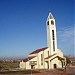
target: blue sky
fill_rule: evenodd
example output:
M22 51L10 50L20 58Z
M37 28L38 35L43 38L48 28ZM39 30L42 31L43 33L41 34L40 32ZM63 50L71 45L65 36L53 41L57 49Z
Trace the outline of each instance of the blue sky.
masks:
M49 12L50 10L56 20L57 33L58 47L66 55L74 55L74 27L75 24L74 19L74 0L0 0L0 57L24 57L28 55L28 53L29 53L39 48L45 47L47 46L46 35L46 20Z

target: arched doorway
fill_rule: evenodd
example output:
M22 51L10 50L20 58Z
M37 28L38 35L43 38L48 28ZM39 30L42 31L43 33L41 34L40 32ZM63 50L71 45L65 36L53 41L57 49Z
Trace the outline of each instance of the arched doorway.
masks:
M58 65L54 64L54 68L57 68L57 66Z
M35 65L31 65L31 69L35 69Z

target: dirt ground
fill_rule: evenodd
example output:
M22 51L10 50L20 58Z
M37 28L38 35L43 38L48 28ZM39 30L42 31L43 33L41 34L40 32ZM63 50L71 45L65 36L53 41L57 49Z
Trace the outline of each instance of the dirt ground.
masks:
M19 72L19 71L14 73L10 72L12 73L6 73L0 74L0 75L75 75L75 67L69 67L65 70L63 69L59 69L47 70L39 70L38 73L35 69L34 72L36 73L34 73L30 70L31 71L26 72L28 71L25 72L26 71L21 72L23 71ZM27 72L27 74L25 73Z
M69 67L65 70L58 69L45 71L40 73L34 74L31 75L75 75L75 67Z

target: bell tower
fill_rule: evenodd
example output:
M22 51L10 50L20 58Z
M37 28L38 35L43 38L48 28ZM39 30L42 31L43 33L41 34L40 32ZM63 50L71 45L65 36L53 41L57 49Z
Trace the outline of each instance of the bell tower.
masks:
M55 20L52 14L50 12L49 14L46 22L47 32L47 45L50 49L50 55L51 55L55 53L57 53L57 42L56 33L56 29Z

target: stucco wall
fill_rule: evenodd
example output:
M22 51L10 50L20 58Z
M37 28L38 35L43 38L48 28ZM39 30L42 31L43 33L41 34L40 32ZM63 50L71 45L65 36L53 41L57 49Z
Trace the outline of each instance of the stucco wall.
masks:
M62 57L63 57L63 52L60 51L62 50L57 49L57 54Z
M50 53L51 55L57 52L57 41L56 30L55 19L48 19L46 22L47 34L47 45L50 49ZM53 49L53 45L52 34L52 30L54 30L54 35L55 41L54 39L55 43L55 52ZM54 22L54 25L51 25L51 20L55 21ZM49 21L49 25L47 25L47 21Z
M25 62L21 61L23 62L20 62L19 67L20 65L20 69L25 69L26 65L25 66Z
M41 54L43 54L43 62L44 60L44 51L42 51L38 53L38 67L39 69L43 69L44 62L42 66L41 63Z
M49 52L49 56L50 54L50 48L46 48L48 49L44 50L44 58L48 57L48 50Z
M37 61L37 64L35 65L35 69L48 69L48 63L46 61L45 63L45 58L48 57L48 51L50 51L50 49L48 47L47 49L38 53L37 56L30 60L26 62L26 63L22 61L21 63L20 61L20 68L27 69L31 69L31 65L29 63L32 61ZM49 69L54 68L54 64L57 64L57 68L62 68L62 64L60 60L57 59L59 58L54 58L58 55L62 57L63 57L63 53L59 50L58 49L58 54L57 54L52 57L50 57L52 58L48 60L54 59L50 62L48 61L49 62L50 66L49 64ZM43 64L41 66L41 54L43 54Z
M50 63L51 67L49 68L54 68L54 64L58 65L57 66L57 68L62 68L62 64L60 60L57 59L59 58L57 58L53 59Z

